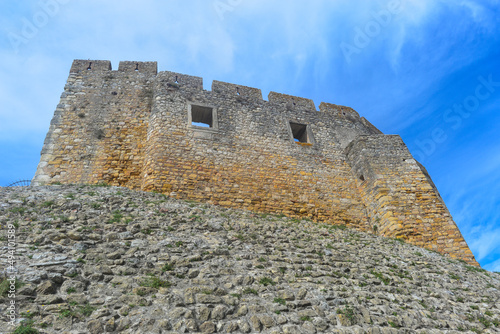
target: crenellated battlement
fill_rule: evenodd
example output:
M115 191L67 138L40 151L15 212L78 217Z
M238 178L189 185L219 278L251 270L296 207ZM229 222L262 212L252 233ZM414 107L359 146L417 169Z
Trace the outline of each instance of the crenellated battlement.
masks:
M303 110L316 111L316 108L313 100L305 98L288 95L274 92L270 92L268 96L269 102L284 107L289 110L294 110L299 108Z
M157 69L157 62L142 62L124 61L120 61L118 71L121 72L137 72L144 73L152 75L157 75L158 70Z
M140 73L157 78L157 84L167 90L192 91L190 92L203 91L203 78L170 71L162 71L158 72L158 66L156 62L121 61L117 71L112 70L112 65L110 61L96 60L74 60L71 68L70 73L90 74L107 76L111 72L117 72ZM211 92L216 95L227 97L232 97L238 100L242 101L259 103L264 102L261 89L236 84L213 80L211 87ZM316 112L317 110L313 100L306 98L279 93L271 91L268 96L268 102L277 106L281 106L290 111L297 110ZM319 107L319 111L342 117L348 116L360 119L359 115L356 111L349 107L341 106L329 103L321 102Z
M165 71L158 72L157 81L158 84L165 89L185 89L196 90L203 91L203 78L194 76L187 75L175 72Z
M261 89L214 80L210 90L204 90L203 78L170 71L158 71L157 62L122 61L114 71L110 61L90 60L74 60L67 84L52 119L33 184L68 183L103 183L147 191L157 191L172 197L193 200L259 212L279 214L333 224L341 224L390 237L394 237L477 264L474 258L425 169L414 160L400 136L386 136L352 108L323 102L317 108L311 99L273 92L264 101Z
M322 102L319 107L320 111L322 112L334 114L340 117L350 116L356 118L360 119L360 115L353 109L349 107L337 105L329 103Z
M80 73L88 71L97 72L104 72L111 71L112 69L111 62L109 61L97 60L74 60L72 66L70 70L70 73Z
M232 96L236 98L238 97L258 101L263 101L262 93L260 89L229 83L214 80L212 83L212 92L216 94L227 96Z
M83 73L87 72L92 73L100 73L98 72L107 73L113 71L111 62L106 60L107 61L99 60L74 60L71 68L69 73ZM157 75L157 62L149 62L127 61L121 61L118 68L118 72L138 72L150 75Z

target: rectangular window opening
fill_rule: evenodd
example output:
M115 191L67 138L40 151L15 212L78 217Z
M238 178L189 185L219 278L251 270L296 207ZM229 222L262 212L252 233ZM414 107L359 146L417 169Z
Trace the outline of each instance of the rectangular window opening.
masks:
M213 108L201 106L192 105L191 108L191 125L196 126L209 128L213 128Z
M292 131L293 137L295 142L302 143L310 143L310 142L307 129L307 125L295 123L290 122L290 126Z

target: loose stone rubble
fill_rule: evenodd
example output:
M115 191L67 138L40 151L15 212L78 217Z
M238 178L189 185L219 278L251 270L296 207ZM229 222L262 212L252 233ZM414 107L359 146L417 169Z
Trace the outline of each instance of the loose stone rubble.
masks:
M171 199L161 194L132 191L125 188L69 185L26 188L0 188L0 264L0 334L33 327L40 333L277 333L500 333L500 274L487 271L399 241L337 226ZM7 232L9 223L16 226L17 325L10 326L7 311L10 300L5 292L8 261Z

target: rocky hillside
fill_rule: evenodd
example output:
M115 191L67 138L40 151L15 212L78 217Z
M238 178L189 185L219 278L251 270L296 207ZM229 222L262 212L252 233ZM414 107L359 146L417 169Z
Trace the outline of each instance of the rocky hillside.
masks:
M53 186L30 188L0 188L1 259L0 333L230 333L457 333L462 332L489 333L500 332L500 276L405 243L335 226L295 220L279 216L265 215L170 199L160 194L136 192L121 188L88 186ZM9 241L15 240L16 297L10 299L9 262ZM14 299L17 310L15 327L9 324L9 307ZM15 233L9 233L9 225L15 228Z

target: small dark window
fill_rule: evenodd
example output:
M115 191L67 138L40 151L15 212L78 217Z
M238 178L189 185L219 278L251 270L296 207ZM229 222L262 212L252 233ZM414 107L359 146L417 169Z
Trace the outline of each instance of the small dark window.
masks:
M191 125L203 127L207 127L212 128L213 126L213 108L193 105L191 107Z
M358 178L362 181L365 181L365 179L363 175L362 175Z
M306 143L310 143L310 142L307 129L307 125L306 125L295 123L290 122L290 126L292 131L293 137L295 142Z

